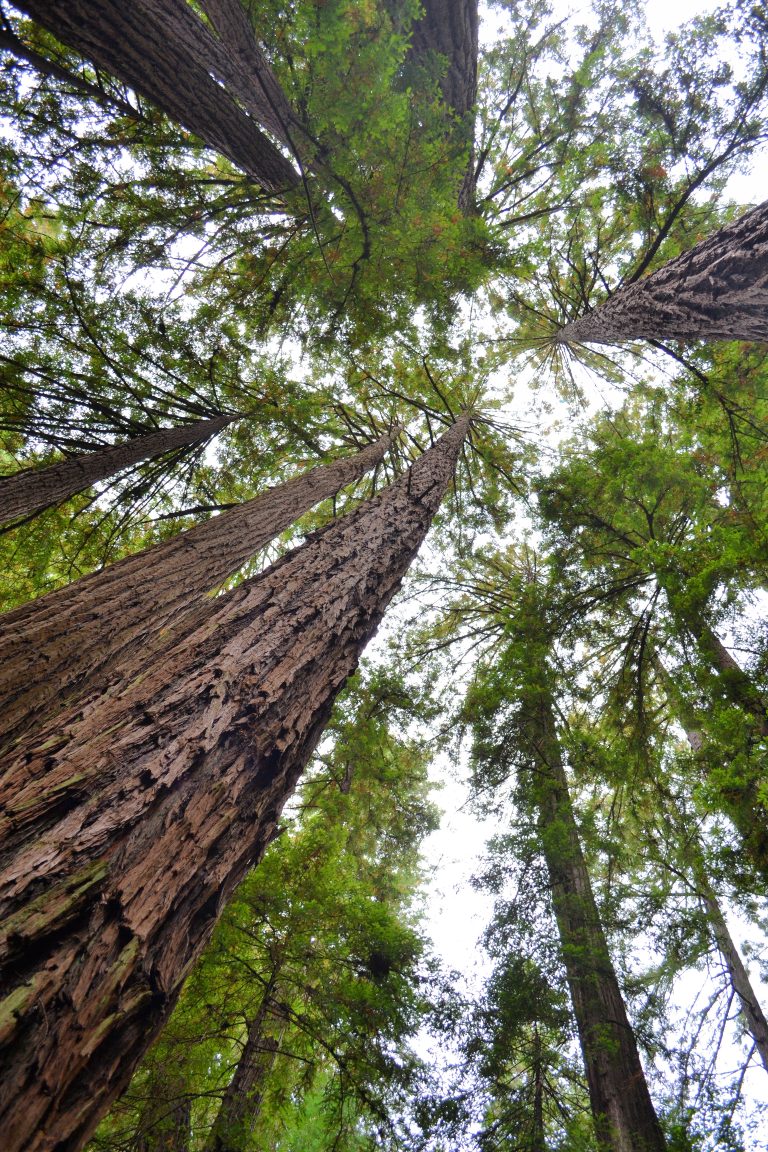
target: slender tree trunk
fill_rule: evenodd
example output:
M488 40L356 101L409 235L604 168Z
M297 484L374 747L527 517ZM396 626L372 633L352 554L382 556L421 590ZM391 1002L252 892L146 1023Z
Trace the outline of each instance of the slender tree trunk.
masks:
M22 0L19 7L64 43L156 104L166 115L200 137L208 145L223 154L269 192L289 188L299 179L293 166L257 126L257 119L284 140L283 120L287 103L262 54L249 53L246 59L229 55L230 45L217 39L186 0ZM231 4L219 0L218 9L231 9ZM262 68L255 76L248 74L247 67Z
M759 736L768 737L768 714L764 700L751 678L740 666L701 615L688 613L684 617L678 612L678 618L687 625L687 629L695 641L702 657L717 675L720 688L725 699L741 708L749 718Z
M202 443L232 422L233 417L219 417L180 425L130 439L109 448L73 456L59 463L44 468L32 467L0 478L0 524L21 519L63 502L75 494L136 464L194 444Z
M547 1152L547 1148L544 1121L544 1075L541 1039L538 1026L534 1026L534 1089L533 1112L533 1128L530 1147L530 1152Z
M267 571L222 596L200 626L168 649L120 692L75 709L24 748L6 771L16 798L3 810L0 873L0 968L6 998L0 1003L0 1124L6 1152L75 1152L129 1078L173 1006L184 976L200 953L223 904L274 834L279 815L328 720L335 697L355 667L428 529L451 477L469 423L466 415L398 481L350 515L330 524Z
M746 1027L753 1040L764 1067L768 1073L768 1023L737 948L732 938L715 893L710 883L700 856L693 864L694 876L697 888L706 909L713 936L726 968L731 986L738 997Z
M356 454L313 469L265 492L243 504L151 548L131 556L0 617L0 728L5 749L31 726L49 722L48 712L55 701L60 708L69 697L93 685L110 668L124 661L129 650L139 656L139 670L156 638L188 612L194 612L199 600L236 572L245 562L314 505L336 493L382 460L392 440L386 435Z
M246 1126L251 1131L260 1113L266 1084L281 1046L286 1021L281 1020L277 1029L268 1028L271 1017L270 1005L275 993L273 984L265 993L258 1011L249 1023L246 1040L232 1080L227 1088L203 1152L229 1152L232 1148L245 1147Z
M620 288L595 310L566 325L556 338L559 343L591 343L614 344L636 339L679 340L725 340L768 341L768 205L767 201L646 277Z
M563 957L584 1060L598 1145L607 1152L663 1152L666 1144L651 1098L604 934L579 839L556 730L553 706L546 690L537 690L526 704L524 743L535 764L529 785L536 807Z
M763 697L748 674L738 664L699 611L687 608L679 598L668 591L667 597L671 613L681 633L691 637L703 662L715 678L715 688L726 702L741 709L754 736L768 739L768 715ZM723 809L733 822L742 839L745 850L762 876L768 881L768 812L761 796L762 766L759 758L749 757L733 763L728 783L718 783ZM689 707L664 669L663 676L667 691L687 731L697 730L699 740L701 734Z
M191 1098L181 1093L171 1105L165 1100L159 1102L163 1114L156 1115L151 1123L141 1131L133 1148L137 1152L189 1152L191 1132Z
M698 840L693 841L683 826L682 817L672 805L673 809L667 820L675 837L684 836L686 854L691 861L691 869L697 891L706 909L713 937L727 971L731 987L738 997L741 1006L744 1023L752 1038L764 1067L768 1072L768 1023L739 952L732 938L715 892L710 882L708 872ZM701 731L695 724L695 718L686 710L686 715L682 717L689 745L694 752L699 752L704 743ZM660 659L655 657L655 665L672 699L677 695L672 679Z

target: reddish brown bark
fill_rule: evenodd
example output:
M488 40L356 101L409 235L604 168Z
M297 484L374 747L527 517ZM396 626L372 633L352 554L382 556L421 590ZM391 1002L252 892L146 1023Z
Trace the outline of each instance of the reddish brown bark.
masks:
M222 905L249 866L261 857L288 796L323 730L337 693L351 674L424 537L451 477L467 427L464 417L397 482L345 518L333 522L272 568L220 598L199 627L159 656L138 681L69 714L21 751L6 774L15 781L15 800L4 809L0 877L0 971L6 995L0 1006L0 1120L5 1152L72 1152L83 1144L168 1016L186 971L201 952Z
M148 98L166 114L228 158L267 190L275 191L295 185L299 177L294 168L258 127L257 120L283 140L287 103L262 53L250 51L246 56L230 54L231 44L217 38L185 0L24 0L18 6L56 36L62 42ZM217 10L232 9L231 3L218 0ZM255 75L248 68L261 69Z
M531 694L525 705L525 747L535 765L530 786L536 808L563 958L581 1045L598 1145L606 1152L665 1152L666 1143L655 1112L593 894L571 802L557 734L552 702L544 688Z
M215 418L184 424L127 440L120 444L97 451L72 456L62 462L43 468L29 468L0 478L0 524L27 517L64 501L101 480L107 479L136 464L194 444L200 444L220 431L232 421L232 417L220 416Z
M314 505L331 496L381 461L391 441L386 435L356 454L314 469L154 547L131 556L0 617L0 742L6 750L21 732L50 719L50 709L95 683L105 669L123 661L129 648L138 658L137 674L146 661L149 648L172 622L177 626L185 612L193 611L201 598L238 570L246 561Z
M566 325L555 339L561 343L573 342L614 344L633 339L680 340L725 340L768 341L768 205L767 201L648 276L619 289L595 310Z

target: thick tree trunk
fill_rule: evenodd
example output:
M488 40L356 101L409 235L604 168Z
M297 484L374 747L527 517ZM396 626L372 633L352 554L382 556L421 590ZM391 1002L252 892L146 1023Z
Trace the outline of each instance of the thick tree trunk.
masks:
M186 0L23 0L18 6L70 47L156 104L164 113L224 155L269 192L289 188L299 181L294 167L256 125L258 120L285 141L286 101L263 55L251 45L247 53L232 55L229 39L218 40ZM218 0L213 6L220 21L232 10L232 0ZM250 75L248 68L261 69Z
M294 146L297 129L295 116L256 38L253 27L240 0L203 0L202 6L219 38L224 67L220 73L220 78L229 83L252 116L286 146Z
M194 612L199 600L237 571L245 562L313 506L336 493L381 461L392 440L386 435L356 454L313 469L154 547L131 556L0 617L0 742L6 750L19 734L50 720L48 713L54 701L60 708L67 699L96 683L105 670L123 661L129 649L139 657L139 672L155 639L187 612Z
M0 970L6 995L0 1006L0 1124L6 1152L72 1152L80 1147L127 1080L174 1005L182 979L203 948L224 901L263 851L275 830L279 815L327 722L336 695L354 669L429 527L450 478L469 422L465 416L398 481L343 519L333 522L270 569L221 597L202 625L156 658L141 678L91 705L75 709L21 752L6 774L16 798L3 809L0 876Z
M664 1152L666 1143L653 1106L595 902L570 799L556 728L552 703L543 690L526 703L525 742L534 764L530 787L536 807L565 968L585 1065L591 1105L599 1147L607 1152Z
M280 1048L286 1020L280 1020L276 1029L269 1029L270 1020L274 1021L270 1008L275 992L273 983L266 991L258 1011L249 1023L246 1040L232 1080L226 1090L203 1152L228 1152L234 1148L245 1147L245 1126L252 1130L260 1113L265 1087Z
M475 182L474 173L474 129L477 92L479 15L477 0L424 0L424 14L411 25L411 39L407 60L433 71L442 57L448 62L440 81L442 95L446 106L456 119L455 129L457 142L461 147L469 149L468 165L458 198L459 206L467 213L474 205ZM389 0L389 8L397 25L398 0Z
M768 341L768 205L767 201L643 279L620 288L595 310L566 325L555 339L560 343L591 343L614 344L633 339L678 340L723 340Z
M75 494L136 464L206 440L231 423L232 417L219 417L180 425L130 439L117 445L97 451L76 455L49 467L25 469L0 479L0 524L21 519L63 502Z

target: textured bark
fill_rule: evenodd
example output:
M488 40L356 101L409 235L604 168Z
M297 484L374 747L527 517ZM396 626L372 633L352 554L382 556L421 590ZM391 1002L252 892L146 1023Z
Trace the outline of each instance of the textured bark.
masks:
M536 806L563 958L581 1045L598 1145L607 1152L664 1152L666 1143L653 1106L595 902L570 799L555 725L553 705L544 690L526 703L526 745L536 765L530 786Z
M202 6L218 36L227 72L221 72L222 79L227 80L250 113L279 140L288 146L294 146L296 118L267 60L256 39L253 27L240 0L203 0Z
M595 310L566 325L555 339L560 343L593 343L614 344L633 339L680 340L725 340L768 341L768 205L767 201L643 279L620 288Z
M462 119L474 111L477 93L478 24L478 6L476 0L425 0L423 16L414 22L409 52L411 57L422 60L432 54L444 56L449 66L441 79L441 89L445 103Z
M331 496L381 461L391 441L386 435L356 454L314 469L266 492L247 502L151 548L135 554L0 617L0 743L7 750L23 731L47 721L50 708L95 684L105 670L123 664L129 651L138 656L139 672L155 639L187 612L194 610L199 600L237 571L245 562L314 505Z
M136 464L187 446L201 443L219 432L231 422L232 417L221 417L181 425L130 439L120 444L94 452L76 455L50 467L25 469L8 476L0 477L0 523L11 522L34 514L64 501L101 480L107 479Z
M414 22L411 28L411 40L407 59L419 65L433 66L437 57L445 57L447 65L440 82L443 100L458 121L457 139L462 146L469 146L470 152L467 170L459 193L459 207L468 212L474 204L475 181L474 176L474 125L477 90L479 17L477 0L424 0L424 15ZM397 23L397 0L390 0L389 7Z
M218 599L199 627L154 660L141 678L88 706L75 709L21 751L7 774L15 781L15 800L2 813L0 873L0 974L6 994L0 1006L0 1120L5 1152L71 1152L83 1144L167 1018L184 976L206 943L222 904L273 836L281 811L327 722L335 698L352 671L415 555L450 480L469 421L464 417L397 482L350 514L321 530L273 567Z
M268 191L290 188L299 181L295 169L258 127L257 119L283 140L287 102L278 96L279 86L261 52L231 55L229 43L216 37L185 0L23 0L18 6L64 43L156 104L162 111L225 156ZM232 8L232 0L218 0L214 7L223 12ZM259 69L249 76L248 68Z

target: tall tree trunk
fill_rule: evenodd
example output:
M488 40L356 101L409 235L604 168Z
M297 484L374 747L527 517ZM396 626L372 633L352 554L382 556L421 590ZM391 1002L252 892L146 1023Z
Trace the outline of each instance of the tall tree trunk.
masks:
M245 1126L252 1130L260 1113L265 1087L281 1045L285 1024L284 1020L279 1021L277 1029L270 1029L271 1005L275 996L274 979L267 988L258 1011L249 1023L246 1040L232 1080L227 1089L202 1152L229 1152L234 1148L244 1147Z
M123 1087L172 1008L184 976L203 948L224 901L267 846L283 807L327 722L335 697L352 672L422 541L451 477L469 423L465 415L400 480L348 516L326 526L270 569L220 598L202 625L153 661L140 678L94 703L77 708L21 751L6 773L17 798L4 809L0 879L0 970L6 994L0 1006L0 1123L6 1152L75 1152Z
M406 63L412 62L433 72L441 57L448 62L440 81L443 100L455 119L452 129L458 146L469 151L468 165L458 196L459 207L466 213L474 207L475 181L474 130L477 93L479 16L477 0L424 0L424 14L411 24L411 39ZM388 6L396 27L399 26L399 0L389 0Z
M202 0L202 6L218 36L221 47L224 67L221 71L221 78L231 84L249 112L282 143L289 147L294 146L298 128L295 116L256 38L252 24L240 0Z
M709 880L700 855L695 858L692 866L697 889L705 906L714 939L728 974L729 982L739 1001L745 1025L754 1042L764 1068L768 1073L768 1025L758 997L754 989L737 947L732 938L715 893Z
M607 1152L663 1152L666 1144L651 1098L604 934L581 847L557 735L552 702L546 689L536 689L525 704L524 743L534 765L529 785L538 813L538 820L564 962L583 1055L598 1145Z
M59 463L46 467L32 467L0 478L0 524L21 519L63 502L75 494L136 464L207 440L232 422L233 417L220 416L215 418L188 423L133 438L105 449L73 456Z
M386 435L356 454L313 469L265 492L243 504L151 548L135 554L0 617L0 728L5 749L33 724L49 723L48 713L54 700L61 707L68 697L93 685L106 669L123 660L128 649L137 651L143 664L155 638L189 611L194 613L199 600L233 574L260 549L314 505L336 493L382 460L392 440Z
M256 125L260 121L282 140L286 138L283 124L288 106L263 55L250 51L246 57L230 55L231 43L219 41L186 0L22 0L19 7L64 43L156 104L162 111L225 156L269 192L295 186L299 178L292 165ZM217 10L231 9L231 3L219 0ZM248 67L261 69L254 75L248 74Z
M560 343L591 343L614 344L639 338L662 340L725 340L768 341L768 205L767 201L646 277L620 288L595 310L566 325L555 339Z
M147 1125L143 1127L132 1147L132 1152L189 1152L191 1132L191 1098L183 1094L183 1086L179 1085L180 1093L172 1103L167 1100L168 1092L164 1094L164 1099L150 1102L150 1106L155 1103L155 1115Z
M705 906L713 937L726 969L731 987L738 997L745 1025L751 1036L764 1067L768 1072L768 1023L739 952L732 938L715 891L712 886L698 839L693 841L676 806L670 805L672 811L669 815L662 814L676 839L685 844L686 855L689 859L696 890ZM654 665L665 688L666 693L684 728L689 745L694 752L699 752L705 743L692 709L686 706L673 680L660 658L654 654Z
M715 687L726 702L741 709L754 736L763 739L768 738L768 716L764 699L751 678L739 665L707 622L702 612L692 608L676 595L667 590L667 598L671 613L680 632L693 640L703 663L715 679ZM761 796L762 766L760 759L753 756L741 763L734 763L727 784L720 782L718 786L724 812L730 817L741 837L745 850L764 879L768 880L768 812ZM664 674L666 689L687 730L692 731L698 727L688 705L668 675Z
M534 1063L534 1088L533 1111L533 1124L530 1145L530 1152L547 1152L547 1147L544 1120L544 1073L541 1038L538 1025L534 1025L533 1055Z

